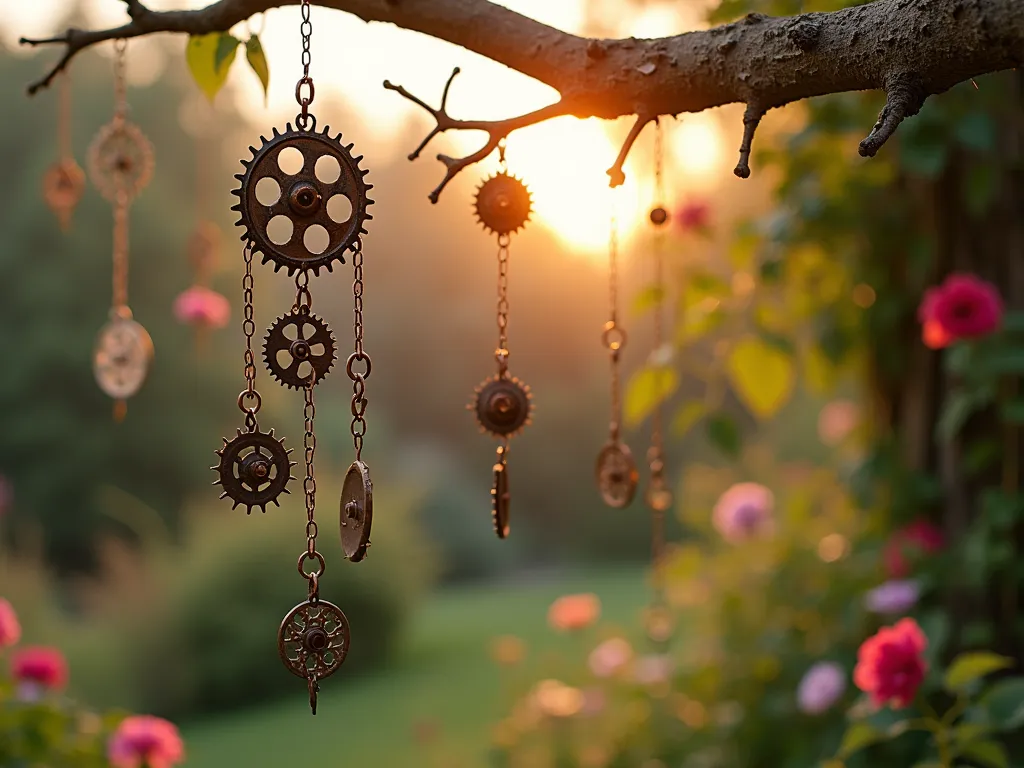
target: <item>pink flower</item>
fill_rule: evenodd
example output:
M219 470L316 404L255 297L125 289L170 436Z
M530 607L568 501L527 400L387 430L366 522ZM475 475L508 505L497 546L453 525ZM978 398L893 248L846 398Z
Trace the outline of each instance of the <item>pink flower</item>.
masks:
M674 663L671 657L667 655L648 655L637 659L633 672L635 681L643 685L656 685L668 682L674 670Z
M817 426L819 438L824 445L834 446L842 443L858 424L860 417L859 407L854 402L847 400L836 400L825 405L820 412Z
M944 538L942 533L935 525L922 518L895 532L884 549L883 556L885 567L889 577L893 579L902 579L909 575L911 570L907 558L908 554L914 559L919 558L921 554L935 553L944 547Z
M1003 303L995 286L972 275L955 273L948 276L942 285L927 290L919 307L918 316L923 326L924 341L929 347L940 348L956 340L983 337L998 329L1002 322Z
M16 614L12 606L6 599L0 598L0 648L10 647L18 643L21 637L21 627Z
M864 599L866 609L876 614L897 615L904 614L916 605L920 595L920 586L915 580L891 580L867 592Z
M854 682L864 692L870 694L872 702L877 706L889 704L895 709L904 708L911 703L924 679L927 667L922 654L927 646L927 640L919 626L913 619L905 618L892 627L884 627L862 644L858 652L858 662L854 672Z
M174 314L179 322L211 328L223 328L227 323L230 317L230 304L224 296L203 286L195 285L187 289L178 296L174 304Z
M622 638L611 638L598 645L590 654L588 660L589 667L595 676L601 678L612 677L624 668L632 658L633 650L629 642Z
M710 215L710 206L706 201L698 200L691 200L682 205L676 214L676 220L679 227L685 232L704 230L708 228Z
M716 503L713 512L713 524L722 536L731 543L736 543L771 530L773 523L774 498L772 492L763 485L748 482L735 484L722 494Z
M601 606L598 597L592 593L569 595L558 598L550 607L548 613L548 622L555 629L561 631L575 631L583 629L594 623L600 615Z
M108 747L108 758L114 768L169 768L184 761L184 747L178 731L175 725L163 719L152 716L132 716L123 720L111 738Z
M840 665L834 662L818 662L807 671L799 684L797 692L797 701L800 711L806 714L816 715L824 712L833 706L846 690L846 674Z
M11 661L11 674L17 682L28 686L54 690L60 690L67 684L68 672L66 662L60 651L54 648L42 647L27 647L14 654Z

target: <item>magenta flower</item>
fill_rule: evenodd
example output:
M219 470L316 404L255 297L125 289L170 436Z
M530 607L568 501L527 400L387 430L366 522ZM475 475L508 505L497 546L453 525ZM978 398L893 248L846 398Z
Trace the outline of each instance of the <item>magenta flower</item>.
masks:
M24 693L35 695L40 689L59 690L65 687L68 677L68 671L66 661L58 649L46 647L25 647L13 655L11 662L11 675L20 684Z
M178 296L174 303L174 313L177 320L181 323L216 329L225 327L230 318L230 304L224 296L203 286L195 285L187 289Z
M737 543L771 531L773 524L774 497L771 491L763 485L748 482L735 484L723 493L715 505L713 512L713 524L722 536L731 543Z
M108 743L108 758L114 768L169 768L184 761L184 746L176 726L166 720L152 716L131 716L122 721Z
M834 662L818 662L808 669L798 686L797 695L797 704L802 713L814 715L821 714L833 706L846 691L846 675L841 666Z
M989 335L1001 326L1003 311L1003 303L995 286L973 275L956 273L948 276L940 286L929 288L925 293L918 311L918 317L924 329L925 342L932 348L940 348L960 339L972 339Z
M921 556L938 552L945 546L944 536L941 530L927 520L922 518L895 532L885 546L883 553L885 568L890 578L898 579L906 577L911 571L911 561L918 560Z
M622 638L615 637L605 641L598 645L589 655L588 662L591 671L596 677L603 678L612 677L624 668L632 658L633 650L629 642Z
M891 580L867 592L864 598L864 602L866 609L874 613L891 616L904 614L916 605L920 596L920 586L915 580Z
M688 232L704 230L709 226L710 212L710 206L706 201L698 200L691 200L682 205L676 214L675 218L678 225L684 232Z
M835 446L843 442L857 426L860 416L859 408L856 403L848 400L835 400L825 405L820 412L817 427L819 437L822 443L829 446Z
M0 598L0 649L12 646L18 643L21 637L21 627L16 614L12 606L6 599Z

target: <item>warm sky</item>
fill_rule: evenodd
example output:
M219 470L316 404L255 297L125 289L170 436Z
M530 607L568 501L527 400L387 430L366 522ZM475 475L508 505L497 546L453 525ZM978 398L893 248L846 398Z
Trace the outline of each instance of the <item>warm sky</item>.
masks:
M396 144L410 122L427 130L428 117L407 101L381 87L384 78L401 84L432 102L438 100L443 83L455 65L462 69L449 101L449 111L455 115L483 119L511 116L549 103L557 98L553 90L505 67L441 41L381 24L369 25L345 13L313 7L312 73L317 82L317 98L341 98L356 106L381 143L403 155L412 148ZM514 133L507 144L510 170L528 179L534 194L539 222L553 230L570 250L598 253L606 246L609 205L614 205L621 222L641 221L654 193L650 155L654 129L649 127L634 150L626 187L611 194L604 172L614 159L627 123L561 118ZM588 8L610 35L656 37L700 27L699 2L646 3L642 9L614 0L505 0L500 3L565 31L582 32ZM298 75L300 45L298 8L276 9L249 22L252 29L259 29L272 69L269 102L266 108L256 79L239 58L231 75L242 110L254 119L294 114L294 83ZM666 172L674 187L709 192L728 171L732 136L724 133L713 111L666 123ZM4 39L11 40L20 35L51 34L63 0L1 0ZM136 43L129 68L134 80L143 82L159 76L164 66L159 54ZM122 0L89 0L86 4L95 25L113 25L125 20ZM444 136L431 147L465 154L479 146L479 135ZM149 0L152 8L196 7L207 4L206 0ZM244 38L244 25L236 31Z

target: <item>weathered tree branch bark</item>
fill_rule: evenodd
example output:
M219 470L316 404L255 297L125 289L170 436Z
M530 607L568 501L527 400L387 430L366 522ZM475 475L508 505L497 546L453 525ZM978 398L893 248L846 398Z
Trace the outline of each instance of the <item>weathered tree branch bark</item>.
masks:
M493 59L555 88L562 96L557 103L527 115L500 121L453 120L442 107L435 110L400 87L385 84L429 111L438 123L411 158L415 158L438 132L463 129L485 130L490 136L481 149L462 159L438 156L447 168L446 178L432 195L432 200L458 171L486 157L512 130L560 115L608 118L637 114L638 120L610 173L612 185L622 182L622 163L641 129L659 116L695 112L735 102L747 104L737 176L748 177L751 145L759 121L767 111L805 98L846 91L885 90L888 101L871 133L860 145L860 154L872 157L905 119L917 113L926 99L972 77L1024 64L1024 0L882 0L834 12L775 18L753 14L737 22L708 30L657 39L590 40L560 31L485 0L321 0L316 4L348 12L367 21L387 22L445 40ZM21 41L28 45L64 44L64 54L50 73L29 88L30 94L48 85L78 52L101 41L166 32L196 34L223 31L257 13L298 0L220 0L203 9L190 11L151 11L138 0L125 0L131 21L117 28L95 31L71 30L54 38Z

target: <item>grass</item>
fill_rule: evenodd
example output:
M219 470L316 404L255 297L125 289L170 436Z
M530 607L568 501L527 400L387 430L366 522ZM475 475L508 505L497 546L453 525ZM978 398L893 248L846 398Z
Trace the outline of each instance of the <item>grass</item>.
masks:
M426 754L444 754L445 766L483 766L491 727L504 712L508 702L502 700L502 671L488 658L489 643L494 636L510 634L525 640L533 672L553 664L556 656L579 650L578 638L557 637L546 625L546 609L552 600L563 593L594 591L602 600L602 626L634 624L648 597L643 571L636 569L562 576L515 583L454 589L438 593L425 603L414 620L404 652L387 670L346 680L343 669L323 684L317 717L310 717L303 683L297 680L295 698L187 725L183 730L188 748L188 768L220 768L243 765L258 768L304 764L330 768L355 765L394 768L440 765L425 759ZM429 751L416 738L417 730L433 732ZM358 626L352 630L358 643Z

